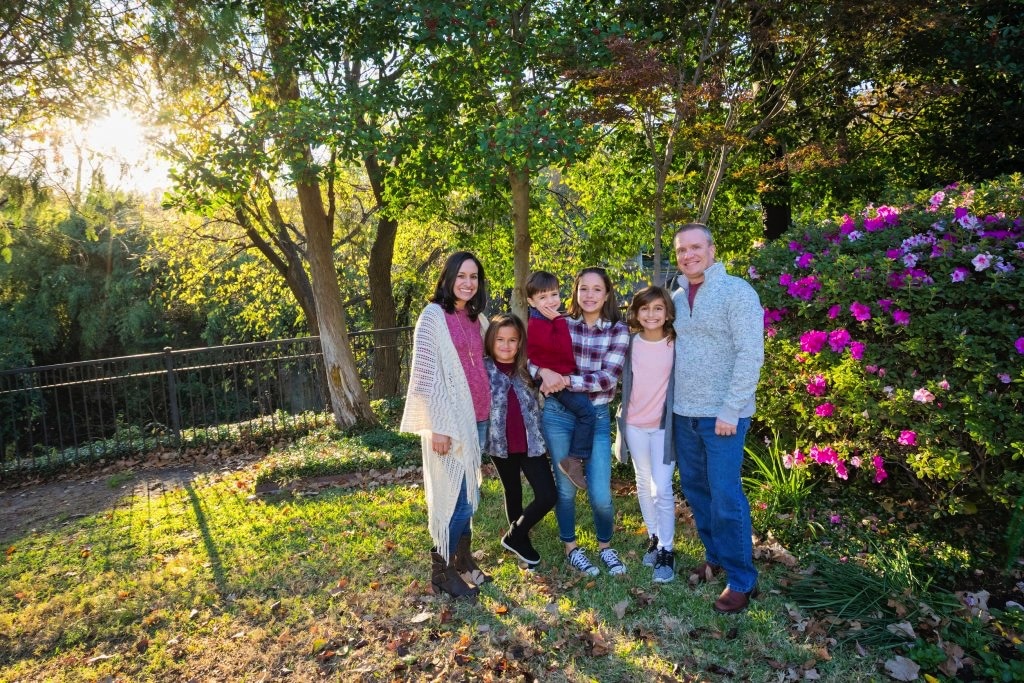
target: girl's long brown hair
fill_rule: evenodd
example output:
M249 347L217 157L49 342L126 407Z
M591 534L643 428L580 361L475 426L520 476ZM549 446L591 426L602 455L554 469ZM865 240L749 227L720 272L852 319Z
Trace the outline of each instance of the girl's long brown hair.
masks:
M663 330L670 341L675 339L675 332L673 324L675 317L674 304L667 290L662 287L652 285L644 288L635 293L628 309L627 316L627 324L632 332L639 332L642 327L638 319L639 312L642 307L660 299L664 302L666 310L666 318L663 326Z
M607 292L607 297L600 313L600 317L613 324L620 319L616 297L611 281L604 268L596 267L589 267L581 270L574 279L572 289L570 302L567 313L571 318L579 318L584 314L578 303L577 296L579 284L583 277L589 274L598 275L602 279Z
M513 362L513 372L522 379L529 389L533 390L533 382L527 369L526 348L526 327L519 317L510 313L494 315L490 320L490 324L485 334L484 344L486 356L494 359L493 348L498 331L505 327L514 327L519 336L519 342Z

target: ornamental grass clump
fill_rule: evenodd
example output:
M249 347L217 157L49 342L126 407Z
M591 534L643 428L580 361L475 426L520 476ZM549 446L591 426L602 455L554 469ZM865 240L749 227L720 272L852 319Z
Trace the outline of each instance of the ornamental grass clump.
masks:
M970 512L981 502L994 501L1009 508L1024 490L1024 179L1019 175L974 188L957 184L897 204L866 207L832 222L798 226L753 254L748 273L765 309L766 361L758 398L760 419L773 429L795 438L796 449L785 456L787 467L823 468L837 479L873 486L889 482L894 473L902 483L922 483L938 513Z

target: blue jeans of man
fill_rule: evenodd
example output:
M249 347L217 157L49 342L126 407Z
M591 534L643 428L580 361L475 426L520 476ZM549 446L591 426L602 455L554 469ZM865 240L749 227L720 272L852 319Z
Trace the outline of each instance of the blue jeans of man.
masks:
M576 542L576 501L577 489L559 467L559 463L568 455L575 427L575 417L557 401L545 401L541 426L551 459L557 492L555 514L561 540L566 543ZM596 537L600 543L610 542L613 530L614 514L610 485L611 463L610 419L607 405L595 405L595 424L591 457L584 462L587 485L587 493L592 510Z
M574 457L584 461L590 458L594 445L594 436L596 421L596 411L587 394L580 392L573 392L566 389L551 393L548 398L556 399L575 419L575 426L570 444L568 453L570 457Z
M471 524L473 509L468 500L465 477L463 479L458 498L449 523L449 557L454 557L459 540L463 535L471 532ZM479 442L481 450L485 441L489 420L476 422Z
M707 562L722 566L726 573L729 588L746 593L754 588L758 575L752 559L752 527L749 504L742 487L741 476L745 437L750 425L750 418L740 418L735 435L719 436L715 434L716 417L689 417L673 414L673 437L682 490L692 511L698 534L705 548Z

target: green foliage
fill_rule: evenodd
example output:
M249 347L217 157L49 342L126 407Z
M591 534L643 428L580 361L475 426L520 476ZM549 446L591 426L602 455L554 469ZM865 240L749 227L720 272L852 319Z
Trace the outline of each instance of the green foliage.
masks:
M786 464L786 450L780 441L778 433L773 432L764 445L760 444L753 435L745 443L745 473L742 478L743 483L750 500L753 514L760 528L777 526L784 519L796 520L798 513L813 490L815 485L807 469Z
M1024 334L1020 313L1024 306L1024 258L1020 175L976 188L951 186L933 195L926 193L896 207L869 207L839 222L798 226L753 256L751 274L766 311L766 362L759 400L759 416L768 426L793 436L810 460L833 466L840 479L851 475L847 467L874 465L876 482L886 478L884 462L914 475L926 488L937 513L974 510L985 499L1008 505L1021 494L1024 450L1024 361L1019 340Z
M158 306L150 301L155 288L155 274L140 269L140 259L152 246L149 230L136 198L107 190L99 185L93 187L81 206L72 206L47 192L24 192L5 205L0 216L14 224L13 260L0 264L0 367L16 367L136 353L161 348L171 333ZM9 177L4 184L8 187L20 182Z

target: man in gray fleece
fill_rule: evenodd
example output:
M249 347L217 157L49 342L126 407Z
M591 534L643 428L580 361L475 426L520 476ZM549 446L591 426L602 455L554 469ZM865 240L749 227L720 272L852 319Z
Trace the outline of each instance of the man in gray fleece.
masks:
M740 481L745 439L755 407L755 393L764 356L763 310L756 292L745 280L728 274L722 264L714 261L715 248L711 231L701 223L684 224L673 237L681 287L672 295L676 310L675 379L673 414L674 444L682 489L692 511L697 531L705 549L705 561L694 570L702 582L725 570L727 585L713 606L720 613L742 612L757 593L757 572L753 564L750 509Z

